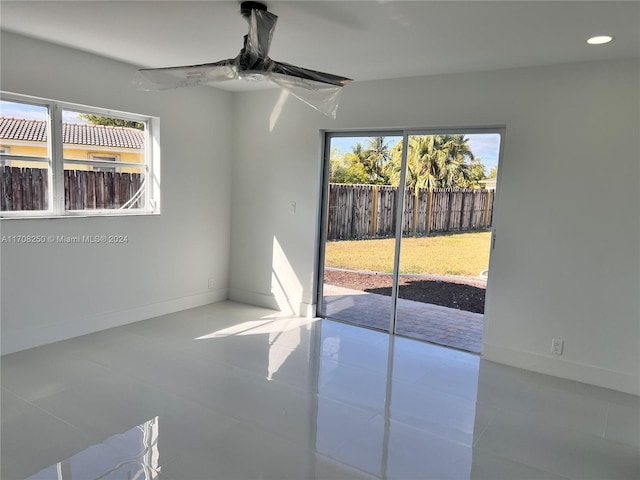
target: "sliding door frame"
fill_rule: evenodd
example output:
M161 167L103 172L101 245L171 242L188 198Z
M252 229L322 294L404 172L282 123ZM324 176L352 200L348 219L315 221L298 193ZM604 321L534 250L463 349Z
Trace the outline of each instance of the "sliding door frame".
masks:
M396 336L397 302L399 295L399 275L404 207L404 197L408 156L408 148L409 138L413 136L457 134L469 135L474 134L500 134L500 140L498 162L497 186L495 191L490 252L494 250L495 245L499 190L504 148L506 129L505 125L494 125L477 127L440 127L350 130L321 130L322 146L322 160L320 210L318 218L319 233L317 237L319 241L316 258L316 274L314 279L316 283L316 316L322 317L323 301L324 270L327 236L328 206L328 198L330 167L331 141L333 138L394 136L403 138L403 146L399 184L397 192L395 217L396 225L392 291L391 296L392 307L389 322L389 333ZM487 326L485 321L485 335ZM485 306L485 319L487 310Z
M379 130L368 130L320 131L323 138L322 163L322 182L320 199L319 233L319 243L316 258L317 269L315 277L317 283L316 292L316 316L322 317L324 276L325 248L327 240L328 198L330 167L331 139L335 138L356 137L374 137L378 136L391 137L403 137L403 129L381 129ZM393 295L391 299L392 305L388 332L392 333L393 326L392 322L395 317L395 301ZM395 291L397 278L396 272L394 270L392 293ZM399 255L398 244L396 240L394 258L394 265L396 255ZM396 217L396 238L397 236L397 227L402 225ZM407 169L404 162L401 166L401 173ZM396 195L400 196L400 189Z

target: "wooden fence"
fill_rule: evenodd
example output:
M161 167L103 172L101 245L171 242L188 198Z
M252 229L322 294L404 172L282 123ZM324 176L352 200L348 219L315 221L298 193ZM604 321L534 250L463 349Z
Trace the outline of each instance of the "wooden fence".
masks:
M430 190L426 189L407 189L404 196L403 217L403 236L422 236L432 233L483 230L491 227L494 196L492 190L476 189L436 189ZM391 237L395 235L395 218L397 187L372 185L331 184L329 186L328 223L328 240Z
M107 209L117 209L126 204L138 191L142 183L142 175L137 173L130 173L72 170L64 170L65 210ZM6 166L0 168L0 210L5 211L30 210L48 210L48 173L47 169L10 167ZM142 197L131 203L131 208L142 208Z

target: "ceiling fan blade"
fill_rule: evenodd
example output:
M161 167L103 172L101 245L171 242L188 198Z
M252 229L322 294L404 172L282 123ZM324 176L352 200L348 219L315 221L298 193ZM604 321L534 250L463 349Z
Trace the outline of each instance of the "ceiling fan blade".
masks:
M269 76L270 80L303 102L327 116L334 119L336 118L337 110L339 101L342 91L342 87L330 84L288 76L272 72Z
M281 62L273 61L273 65L271 68L272 73L298 78L301 83L308 81L332 85L341 87L346 85L352 81L352 79L331 74L303 68Z
M269 77L272 81L286 90L305 103L335 120L342 87L353 81L348 78L295 66L281 62L272 61Z
M197 65L148 69L141 69L137 71L131 83L139 90L152 91L163 90L202 84L209 84L238 78L236 63L236 59L226 59L219 62Z

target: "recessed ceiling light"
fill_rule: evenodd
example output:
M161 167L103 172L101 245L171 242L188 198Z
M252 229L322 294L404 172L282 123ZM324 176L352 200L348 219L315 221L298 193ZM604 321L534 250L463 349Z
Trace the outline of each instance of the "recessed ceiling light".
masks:
M588 44L595 45L605 44L610 42L614 39L613 38L612 36L604 35L602 36L595 36L590 38L586 41Z

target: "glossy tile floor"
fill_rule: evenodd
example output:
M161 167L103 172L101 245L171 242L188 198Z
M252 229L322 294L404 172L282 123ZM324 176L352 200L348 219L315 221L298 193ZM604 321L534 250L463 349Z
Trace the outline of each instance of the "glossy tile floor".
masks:
M268 310L224 302L158 318L2 357L2 479L201 479L512 479L639 479L640 398L487 362L473 355L336 322L286 317Z

